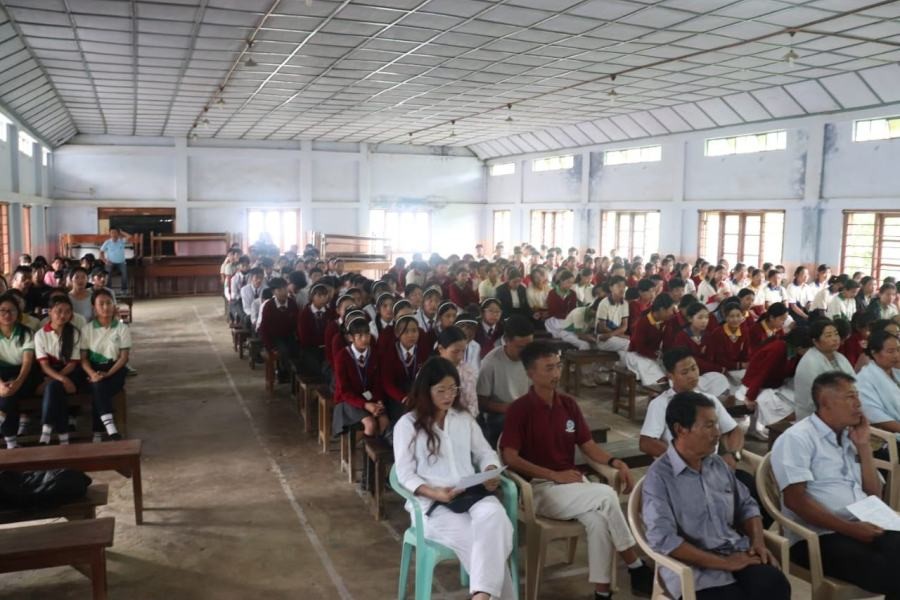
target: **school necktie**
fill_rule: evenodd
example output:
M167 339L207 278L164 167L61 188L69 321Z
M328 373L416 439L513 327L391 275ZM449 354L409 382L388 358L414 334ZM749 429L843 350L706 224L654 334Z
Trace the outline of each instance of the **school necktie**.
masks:
M361 369L364 369L366 366L366 356L361 354L358 358L358 364Z
M489 338L491 338L493 334L494 329L495 328L491 327L488 329L487 336Z
M432 330L434 325L434 321L433 319L429 319L427 322L427 330L430 331Z

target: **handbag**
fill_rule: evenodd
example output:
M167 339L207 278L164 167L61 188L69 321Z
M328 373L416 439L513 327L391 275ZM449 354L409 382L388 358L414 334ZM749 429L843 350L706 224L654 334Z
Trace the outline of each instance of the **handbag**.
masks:
M492 492L488 491L484 485L479 484L468 488L454 498L448 503L434 501L427 511L425 516L431 516L431 513L439 506L443 506L455 513L465 513L475 504L482 499L492 495Z

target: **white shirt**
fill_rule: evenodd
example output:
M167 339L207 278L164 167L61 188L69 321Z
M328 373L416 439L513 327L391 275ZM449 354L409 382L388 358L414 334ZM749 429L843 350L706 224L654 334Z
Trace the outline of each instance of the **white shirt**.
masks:
M60 338L48 323L34 334L35 354L38 361L54 363L78 362L80 359L80 333L76 328L71 353L65 357L61 357L61 350L62 346Z
M448 487L456 485L462 478L476 473L476 467L480 472L490 465L499 466L500 462L496 452L490 448L474 418L468 412L449 409L442 429L435 424L433 430L440 440L440 446L436 455L430 455L425 431L415 431L415 413L407 413L396 424L393 431L393 441L396 471L399 482L407 489L413 492L422 485L433 487ZM415 496L426 513L433 501L423 496Z
M34 353L35 349L34 338L30 331L24 325L16 324L13 329L11 337L7 338L0 333L0 366L7 367L18 366L22 364L26 352ZM19 335L21 330L25 330L23 343L19 345Z
M826 356L816 348L812 347L803 355L798 364L794 378L794 392L795 412L798 420L813 414L815 410L812 398L812 384L816 377L825 372L838 370L855 377L854 369L846 358L838 352L834 352L834 362L828 360Z
M629 306L624 300L616 304L612 303L608 296L602 300L598 306L595 320L595 324L604 321L608 329L613 330L621 326L622 320L629 317Z
M655 439L660 439L671 445L672 436L666 423L666 408L676 392L670 387L655 398L649 404L641 430L640 435ZM715 396L697 391L714 402L720 434L725 434L733 430L738 425L719 400Z
M526 298L532 310L541 310L547 308L547 299L551 288L548 286L544 291L531 286L526 288Z
M830 318L842 318L849 321L853 316L856 311L856 302L855 298L844 298L840 293L832 297L827 306L825 314Z
M437 326L438 319L437 318L437 314L430 318L431 323L429 327L429 318L425 314L422 308L420 308L416 311L415 316L418 322L420 329L424 330L424 332L429 332Z
M826 284L816 293L810 305L810 310L826 310L830 301L834 295L830 292L829 288Z
M81 331L81 337L80 348L82 352L87 352L89 360L93 363L102 364L117 361L121 350L130 350L132 343L130 330L126 324L115 318L108 327L103 327L98 321L94 320L87 324Z
M767 284L763 287L764 301L769 305L779 302L785 302L785 294L783 288L779 286L774 288Z
M476 374L477 374L480 368L481 360L480 354L481 352L481 347L479 343L473 339L474 340L469 341L466 347L463 363L470 365L474 369Z
M489 278L480 282L477 289L480 301L496 296L496 287L500 285L499 279L496 283L492 283Z
M799 305L801 309L806 309L808 305L812 300L814 295L814 289L807 284L797 285L791 282L785 289L785 296L787 301Z
M255 289L249 282L240 289L240 296L242 303L242 307L246 315L250 315L252 310L253 300L260 298L263 289L262 285Z

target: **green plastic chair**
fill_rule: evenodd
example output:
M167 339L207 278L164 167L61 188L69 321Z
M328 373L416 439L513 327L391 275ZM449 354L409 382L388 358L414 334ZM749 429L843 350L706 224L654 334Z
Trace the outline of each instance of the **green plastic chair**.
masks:
M420 505L413 494L399 483L396 473L396 469L393 465L390 472L390 486L414 507L414 523L404 531L398 590L398 600L405 600L412 550L416 548L415 591L415 600L430 600L432 592L434 568L441 562L457 559L454 551L438 543L424 538L423 515ZM509 566L514 589L518 599L519 592L517 515L518 505L517 488L513 482L501 475L502 503L513 526L513 545L509 560ZM462 587L468 587L468 575L460 564L460 578Z

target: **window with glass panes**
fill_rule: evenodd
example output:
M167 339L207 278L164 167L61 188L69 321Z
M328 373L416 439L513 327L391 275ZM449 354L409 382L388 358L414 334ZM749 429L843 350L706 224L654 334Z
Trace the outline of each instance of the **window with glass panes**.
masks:
M537 247L544 245L548 247L559 247L565 249L572 245L573 235L573 211L554 211L532 210L531 215L531 244Z
M844 211L844 230L841 269L842 272L850 272L861 271L874 277L879 281L890 276L900 279L900 212L854 211Z
M659 250L660 216L659 211L601 211L601 249L604 254L608 254L610 250L615 249L618 254L630 258L637 256L645 258Z
M784 211L736 212L700 211L700 234L699 247L704 258L711 262L724 258L733 266L738 262L751 266L759 267L766 262L776 264L782 261L784 226Z
M508 247L511 243L511 211L507 210L495 210L493 213L493 242L494 246L501 243Z
M392 254L410 254L418 252L430 252L431 246L430 231L430 212L425 210L395 210L373 209L370 212L370 232L373 237L388 239Z
M251 245L259 241L262 236L267 236L283 253L295 245L299 246L300 238L300 210L264 209L250 209L248 213L248 240Z

